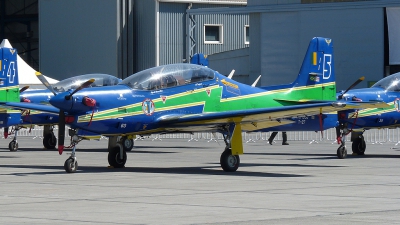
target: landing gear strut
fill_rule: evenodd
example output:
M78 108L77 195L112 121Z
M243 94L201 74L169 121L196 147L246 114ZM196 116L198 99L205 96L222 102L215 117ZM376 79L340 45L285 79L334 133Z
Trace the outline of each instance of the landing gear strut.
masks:
M337 156L339 159L343 159L347 157L347 150L345 144L346 135L348 132L348 130L342 126L343 127L337 127L337 136L338 134L337 140L338 144L340 144L339 148L337 150Z

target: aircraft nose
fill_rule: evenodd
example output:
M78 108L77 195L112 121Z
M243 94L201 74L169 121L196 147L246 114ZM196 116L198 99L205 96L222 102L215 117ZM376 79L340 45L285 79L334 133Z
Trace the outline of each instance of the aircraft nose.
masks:
M67 111L71 110L73 103L74 98L70 98L68 101L65 97L69 95L69 94L67 91L66 93L62 93L57 95L53 97L49 100L49 103L55 107L58 108L63 111Z

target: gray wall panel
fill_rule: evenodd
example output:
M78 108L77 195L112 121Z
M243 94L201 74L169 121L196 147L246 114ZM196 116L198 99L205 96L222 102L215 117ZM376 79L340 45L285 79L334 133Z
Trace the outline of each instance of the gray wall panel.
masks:
M260 83L262 86L278 84L283 84L292 82L296 77L299 69L298 64L299 53L302 57L304 54L299 52L299 45L300 43L299 38L300 34L298 30L298 13L294 12L285 12L281 13L266 13L261 15L261 74L262 75Z
M262 49L262 57L261 68L263 76L262 81L262 85L289 83L293 81L298 73L304 57L308 44L312 37L319 36L332 38L334 42L334 49L335 65L338 90L346 89L348 85L360 77L365 76L367 81L379 80L383 76L384 60L384 21L383 9L379 7L377 8L369 8L330 10L328 9L315 11L311 10L296 12L262 13L261 20L263 29L261 37ZM357 87L366 87L368 82L363 82ZM280 73L280 77L275 75Z
M40 70L45 74L56 79L63 79L80 74L97 72L117 75L118 71L117 60L117 5L115 1L103 0L41 0L39 3L40 45Z

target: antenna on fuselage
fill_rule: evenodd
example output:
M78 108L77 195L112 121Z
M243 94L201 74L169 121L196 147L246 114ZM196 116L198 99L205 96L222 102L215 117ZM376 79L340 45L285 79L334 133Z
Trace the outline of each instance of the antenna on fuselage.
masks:
M235 70L232 70L230 74L228 76L229 79L233 79L232 78L234 74Z
M251 86L254 87L255 87L255 86L258 82L261 77L261 75L259 75L257 79L255 81Z

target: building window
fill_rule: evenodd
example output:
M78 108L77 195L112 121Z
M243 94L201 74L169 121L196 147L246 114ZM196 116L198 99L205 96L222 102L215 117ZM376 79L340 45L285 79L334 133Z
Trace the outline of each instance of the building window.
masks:
M207 44L222 44L223 42L223 26L221 25L204 25L204 43Z
M245 44L249 44L249 25L245 25L244 30L244 36Z

